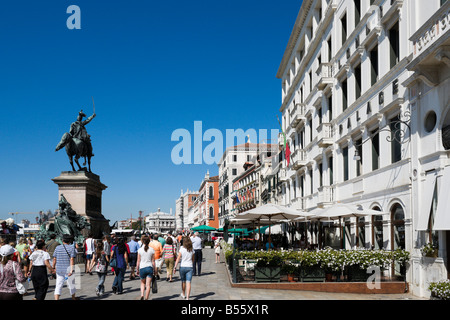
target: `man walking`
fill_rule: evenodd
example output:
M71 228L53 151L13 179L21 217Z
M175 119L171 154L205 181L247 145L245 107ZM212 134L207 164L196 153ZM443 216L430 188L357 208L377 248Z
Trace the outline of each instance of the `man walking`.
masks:
M129 240L128 245L130 252L130 254L129 265L131 269L130 276L130 280L134 280L135 278L135 270L137 261L138 251L140 247L138 242L136 241L136 237L134 236L132 236L130 242Z
M50 237L50 240L46 243L45 248L48 253L50 257L53 257L53 254L56 248L59 244L56 240L56 234L52 233ZM50 276L50 279L54 280L54 276L52 273Z
M53 256L53 270L56 271L56 277L55 292L54 294L55 300L59 300L64 283L67 279L67 286L69 287L70 293L72 296L72 300L80 300L76 297L75 276L75 259L77 255L77 251L73 245L71 245L73 241L73 237L69 235L63 235L63 244L56 247Z
M149 246L153 248L155 252L155 263L156 269L154 274L156 275L156 279L159 280L160 278L159 274L162 266L163 260L162 254L163 248L161 244L158 240L158 236L156 233L153 237L153 239L149 244Z
M200 276L201 272L202 254L202 240L199 236L199 232L195 232L193 236L190 238L193 246L194 254L195 258L193 266L193 275L196 276Z

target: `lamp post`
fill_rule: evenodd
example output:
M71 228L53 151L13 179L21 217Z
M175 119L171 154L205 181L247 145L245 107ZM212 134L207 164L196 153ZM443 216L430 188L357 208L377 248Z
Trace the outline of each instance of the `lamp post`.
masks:
M361 161L361 156L359 153L358 148L368 141L373 139L373 137L383 131L392 133L391 135L386 137L386 140L390 143L394 143L394 142L402 144L408 142L411 136L411 131L410 122L411 116L410 111L405 111L404 114L400 113L397 119L390 121L389 125L386 129L386 126L371 133L371 135L365 140L360 143L354 143L355 148L356 148L353 159L356 161ZM407 139L405 139L407 130L408 131L408 135Z

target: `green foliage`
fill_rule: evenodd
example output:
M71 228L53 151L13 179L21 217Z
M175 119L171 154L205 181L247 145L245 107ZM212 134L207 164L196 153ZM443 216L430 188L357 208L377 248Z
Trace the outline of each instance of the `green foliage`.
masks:
M438 247L433 245L432 243L428 243L422 247L421 250L421 251L424 256L431 257L437 256L437 253Z
M444 280L437 282L431 282L428 289L431 291L432 295L433 296L443 300L450 300L450 280L446 279L448 280Z
M290 250L274 251L276 250L264 251L239 251L241 259L253 259L258 260L259 266L280 266L285 264L294 263L306 267L318 266L330 271L338 271L342 270L347 266L358 266L362 269L366 269L370 266L377 266L383 268L387 268L391 263L396 262L404 266L410 259L410 253L402 249L398 249L394 251L364 249L344 250L338 250L327 248L325 249L312 251L306 250L294 251Z

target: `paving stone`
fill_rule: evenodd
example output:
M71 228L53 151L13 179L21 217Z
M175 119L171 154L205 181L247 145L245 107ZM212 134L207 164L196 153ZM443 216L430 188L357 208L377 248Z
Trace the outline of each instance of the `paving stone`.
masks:
M218 264L214 263L215 258L213 249L203 249L204 260L202 264L202 274L199 276L194 276L192 280L191 300L253 300L257 301L272 300L382 300L406 300L411 299L424 300L413 296L409 293L403 294L347 294L303 291L291 290L275 290L240 288L231 288L227 271L226 266L223 262ZM95 288L98 282L98 278L95 272L91 275L83 273L80 276L80 285L76 295L83 300L140 300L140 281L137 277L135 280L129 280L130 269L128 269L125 276L124 287L124 293L120 295L113 294L111 288L114 278L114 276L109 273L106 278L105 285L105 294L98 298L95 293ZM173 282L166 281L166 273L165 266L158 282L158 293L150 295L152 300L180 300L181 286L178 271L173 278ZM45 300L54 300L54 290L55 280L50 280L50 286ZM64 286L60 300L71 300L68 288ZM34 296L34 291L31 283L28 294L24 296L24 300L32 300ZM84 265L78 265L80 271L84 271Z

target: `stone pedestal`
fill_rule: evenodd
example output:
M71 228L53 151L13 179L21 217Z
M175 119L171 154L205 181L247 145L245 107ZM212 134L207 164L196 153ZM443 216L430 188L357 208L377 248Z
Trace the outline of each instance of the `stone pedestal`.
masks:
M63 171L60 176L59 176L51 180L58 185L58 200L63 195L71 205L73 210L78 214L86 217L86 218L91 225L91 230L95 239L100 239L105 231L108 235L110 231L109 221L102 214L102 191L108 187L100 182L100 177L95 174L83 171ZM83 234L88 232L83 231Z

